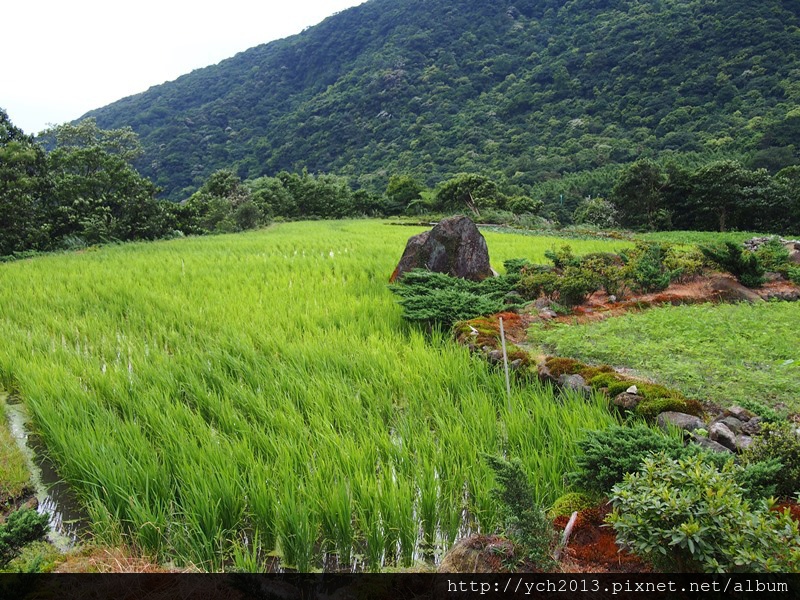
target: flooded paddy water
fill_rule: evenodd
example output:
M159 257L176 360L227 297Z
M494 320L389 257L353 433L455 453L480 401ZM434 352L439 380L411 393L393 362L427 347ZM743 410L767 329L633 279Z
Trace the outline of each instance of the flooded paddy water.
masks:
M69 550L77 544L81 536L89 531L89 519L74 493L60 478L53 464L47 457L41 441L32 431L29 416L24 405L9 398L0 397L11 433L25 457L31 477L31 486L37 502L37 512L49 515L49 529L47 539L62 552Z

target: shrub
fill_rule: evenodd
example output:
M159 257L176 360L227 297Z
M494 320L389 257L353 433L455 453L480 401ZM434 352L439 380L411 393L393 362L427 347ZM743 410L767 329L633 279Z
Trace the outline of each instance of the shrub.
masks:
M785 269L787 279L796 285L800 285L800 266L790 266Z
M552 297L555 293L558 287L559 277L554 271L535 270L524 274L516 285L515 290L524 298L528 300L533 300L543 295L547 297Z
M600 283L596 275L586 268L577 266L568 266L564 268L562 276L558 280L557 285L557 289L559 300L564 304L568 306L576 306L582 304L589 296L600 288Z
M789 251L780 240L780 238L774 236L756 250L755 254L758 260L766 271L777 272L783 271L789 262Z
M557 269L563 269L568 266L580 266L580 260L576 258L570 245L564 244L558 250L554 249L546 250L544 253L545 257L551 261Z
M669 246L666 251L663 262L665 268L674 274L680 274L675 276L676 279L685 280L702 274L707 267L707 262L700 249L695 246L689 248L685 248L678 246Z
M615 529L618 542L642 557L651 560L657 567L680 571L731 572L797 571L800 566L800 529L788 512L778 513L770 511L767 501L755 502L753 509L733 475L739 467L729 460L721 470L698 455L677 461L664 454L645 459L640 472L626 475L623 483L614 486L611 499L614 509L607 519Z
M540 570L548 570L556 566L550 550L556 538L552 526L541 507L534 504L534 493L526 477L519 459L507 460L501 457L487 456L488 461L494 472L498 483L497 497L503 507L507 531L512 540L524 550L527 555Z
M644 425L629 426L613 426L602 430L588 432L585 438L578 442L579 453L576 459L577 471L568 475L569 482L579 489L604 495L608 493L615 484L622 482L625 474L636 472L645 458L656 452L666 452L668 456L676 457L683 456L686 451L680 440Z
M483 315L495 313L510 308L503 299L514 287L515 278L507 276L489 278L481 282L475 282L421 269L416 269L407 273L396 283L391 286L392 291L401 298L399 302L404 310L403 316L408 320L433 326L451 327L455 322L471 319Z
M701 251L705 257L725 271L731 274L746 287L755 288L763 285L765 270L758 257L755 253L744 250L742 246L730 241L726 241L724 247L700 247Z
M522 275L524 269L534 266L529 260L522 258L516 258L504 261L504 265L507 274L511 274Z
M783 467L775 477L776 492L779 496L789 498L800 490L800 438L796 430L796 426L788 423L774 424L762 424L761 435L754 438L752 444L744 453L744 458L747 463L756 463L776 459L782 463Z
M597 502L594 497L588 494L576 492L570 492L561 496L556 500L548 513L549 519L555 519L561 516L570 516L575 510L579 512L596 506Z
M38 514L35 510L27 509L21 509L11 513L5 523L0 526L0 568L4 567L17 553L24 545L37 539L45 534L49 518L47 514Z
M644 293L658 292L667 288L672 280L680 276L681 272L668 269L664 261L668 246L656 243L637 242L634 249L620 254L626 262L626 272L632 289Z
M623 264L619 256L611 253L594 253L584 256L580 266L593 273L598 283L605 291L609 295L613 295L621 298L627 283L623 269L621 268Z

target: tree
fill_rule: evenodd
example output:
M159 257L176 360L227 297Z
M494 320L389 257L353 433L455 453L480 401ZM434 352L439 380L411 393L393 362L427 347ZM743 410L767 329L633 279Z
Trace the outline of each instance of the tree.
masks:
M617 226L617 210L614 204L602 198L596 197L587 197L579 204L574 213L573 218L574 223L579 224L587 224L602 228L609 229Z
M731 228L754 229L766 221L765 216L771 212L772 204L776 199L770 175L763 169L748 170L737 161L729 160L722 160L707 164L693 173L690 179L691 190L690 201L695 207L701 223L707 227L723 232Z
M264 217L259 207L253 200L250 189L244 185L236 173L228 169L222 169L213 173L198 191L193 194L185 203L186 208L182 225L186 233L221 233L239 231L255 228L263 221Z
M612 191L611 198L618 210L621 223L627 226L652 230L665 227L669 221L669 213L664 201L663 190L666 182L666 178L659 165L648 159L644 159L636 162L623 170Z
M49 190L49 184L45 154L41 147L34 143L32 136L28 136L20 129L13 125L5 111L0 108L0 256L10 255L16 252L32 249L44 249L49 238L47 228L42 221L43 201Z
M487 177L482 175L462 173L441 184L436 192L434 203L436 209L446 211L458 211L469 208L476 216L480 216L480 209L495 207L502 203L503 198L498 189L496 184Z
M87 119L76 125L64 124L52 128L41 134L45 145L51 149L47 156L47 165L52 178L53 190L48 209L54 237L60 239L70 236L81 237L91 244L108 240L154 239L164 233L164 212L155 197L158 188L133 168L130 162L141 154L141 147L135 134L128 128L116 130L101 130L93 119Z
M395 215L400 214L413 202L421 199L421 194L424 189L422 185L411 176L407 175L394 175L390 177L385 193L387 203L385 209L386 215Z

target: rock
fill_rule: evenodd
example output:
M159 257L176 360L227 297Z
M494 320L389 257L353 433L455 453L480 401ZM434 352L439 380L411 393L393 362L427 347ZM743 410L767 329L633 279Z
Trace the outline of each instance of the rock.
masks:
M775 300L791 302L795 301L800 300L800 291L796 290L768 290L766 294L766 300Z
M722 453L732 453L732 451L724 446L704 436L700 436L695 434L691 434L691 441L702 447L715 452Z
M512 370L517 370L521 367L523 362L522 359L516 359L509 364L509 368Z
M637 395L638 393L638 388L636 385L632 385L627 389L625 393L633 395Z
M792 264L800 265L800 249L794 249L789 251L789 262L794 263Z
M420 268L425 266L421 258L424 252L424 249L430 236L430 232L423 232L408 239L406 247L402 256L395 270L390 277L390 282L394 282L403 274L415 268Z
M612 400L612 404L617 407L623 412L627 411L632 413L636 408L644 399L641 395L624 392L618 395Z
M20 507L20 509L37 510L39 506L39 500L34 496L29 497Z
M735 443L737 452L742 452L748 448L753 442L753 438L747 435L740 434L736 436L736 441Z
M489 536L478 534L474 534L458 541L445 555L438 569L438 573L492 573L502 571L504 563L515 564L516 559L514 545L510 540L494 535Z
M558 382L564 389L573 390L581 393L586 397L590 397L592 392L591 387L587 385L585 379L581 376L576 374L572 375L563 374L558 378Z
M496 349L490 351L487 356L488 361L495 364L503 362L503 355L501 351Z
M656 419L657 425L663 429L667 429L670 425L686 431L691 432L697 429L705 429L706 425L704 421L698 417L684 413L671 411L667 411L659 414Z
M736 435L732 432L728 426L721 422L711 423L709 430L709 438L712 440L733 451L736 451Z
M741 432L743 422L735 417L721 415L714 419L713 419L710 425L717 423L721 423L728 427L731 432L735 434Z
M744 301L752 303L756 303L765 301L757 293L741 284L732 278L725 276L721 276L709 280L707 285L712 292L724 300L732 302L739 302Z
M394 282L407 272L415 268L425 268L429 270L475 281L480 281L492 275L486 241L472 220L464 216L456 216L441 220L430 232L425 232L409 239L402 257L389 281Z
M537 310L550 309L551 307L551 302L548 298L541 297L534 300L534 306Z
M751 436L754 435L758 435L761 431L761 418L755 417L748 421L743 424L741 430L743 434Z
M617 302L617 298L614 294L608 296L608 303L615 303Z
M748 421L757 416L749 410L737 405L735 405L726 410L726 413L738 419L743 422Z

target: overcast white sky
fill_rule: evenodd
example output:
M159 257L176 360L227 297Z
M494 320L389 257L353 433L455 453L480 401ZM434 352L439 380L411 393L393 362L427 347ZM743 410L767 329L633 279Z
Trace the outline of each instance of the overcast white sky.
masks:
M3 6L0 42L0 106L6 110L12 122L27 133L37 133L51 123L58 124L75 119L87 112L199 68L217 63L251 47L294 34L345 8L361 4L365 0L221 0L211 3L206 0L139 0L129 3L100 0L12 0Z

